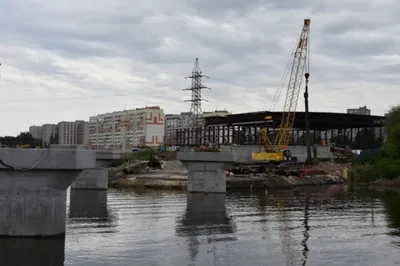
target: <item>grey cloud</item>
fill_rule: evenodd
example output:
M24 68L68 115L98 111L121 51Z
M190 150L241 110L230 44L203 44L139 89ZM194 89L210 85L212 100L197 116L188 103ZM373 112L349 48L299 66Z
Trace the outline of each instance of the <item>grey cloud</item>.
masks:
M182 103L191 93L181 91L191 83L183 78L190 74L195 57L199 57L202 70L211 78L204 83L213 90L204 92L204 97L210 100L209 107L216 105L237 111L268 109L273 96L272 90L278 86L293 47L299 35L304 18L311 17L311 84L315 97L322 97L336 92L348 94L349 104L358 105L360 100L353 92L359 89L358 83L377 88L390 88L399 82L395 75L400 61L377 61L374 55L395 54L400 48L398 37L398 17L395 13L396 7L386 8L383 3L376 0L367 1L291 0L252 1L230 0L213 1L209 0L170 0L126 1L88 0L82 1L18 0L10 1L0 0L0 61L21 71L7 81L9 87L42 86L52 91L67 90L68 86L81 88L91 94L124 93L128 96L108 102L118 109L122 101L131 103L158 102L164 104L167 112L183 111L189 108L189 103ZM107 72L98 73L91 69L79 67L79 62L100 62L104 60L131 62L115 67L124 77L105 77ZM339 98L330 98L331 104L313 103L313 107L321 111L336 104L341 111L347 108ZM382 111L385 107L382 100L379 106L372 95L373 91L365 90L364 103ZM81 113L86 116L101 112L102 107L88 99L87 104L88 110ZM46 53L40 61L26 55L25 48ZM379 34L379 38L363 40L362 36L370 33ZM136 81L128 76L142 77L144 81ZM14 99L21 96L13 93L7 96ZM57 61L66 61L70 63L61 64ZM101 68L111 67L104 63ZM394 94L388 101L395 99ZM72 96L80 92L71 92Z

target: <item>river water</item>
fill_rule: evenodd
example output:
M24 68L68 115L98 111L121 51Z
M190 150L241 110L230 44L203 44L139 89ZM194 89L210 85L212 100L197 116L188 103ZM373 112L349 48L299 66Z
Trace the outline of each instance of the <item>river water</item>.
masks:
M290 191L245 193L241 192L219 195L187 194L183 192L137 190L110 190L108 192L74 191L68 194L67 221L67 234L65 240L0 239L0 266L26 266L74 265L78 266L111 265L166 265L228 265L232 266L285 265L363 265L400 265L400 193L385 191L374 191L358 188L349 188L345 186L333 186L322 188L300 188Z

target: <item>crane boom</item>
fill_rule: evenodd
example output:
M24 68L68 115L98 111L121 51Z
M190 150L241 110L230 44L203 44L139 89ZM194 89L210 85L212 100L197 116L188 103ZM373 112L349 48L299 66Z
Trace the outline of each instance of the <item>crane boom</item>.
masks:
M288 148L289 140L289 134L293 127L300 89L305 68L307 61L309 38L310 19L305 19L303 28L299 39L298 44L294 53L294 57L289 80L282 118L279 130L274 142L276 151L282 150L286 150Z
M289 78L286 97L280 125L273 142L269 140L266 130L261 131L260 136L260 143L264 148L264 152L257 152L252 154L253 160L280 161L287 157L291 157L290 153L287 149L289 144L290 132L293 128L295 115L302 81L307 64L309 45L309 36L311 19L304 19L304 24L296 47L293 56L293 61Z

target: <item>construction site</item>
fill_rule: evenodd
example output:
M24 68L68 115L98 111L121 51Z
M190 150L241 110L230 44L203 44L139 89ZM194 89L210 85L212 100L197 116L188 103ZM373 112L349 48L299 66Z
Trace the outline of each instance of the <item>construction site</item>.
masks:
M366 115L352 114L309 112L308 89L310 79L308 53L310 43L309 38L310 19L305 19L299 39L294 48L283 83L286 93L283 110L279 112L266 111L218 116L213 116L204 118L201 103L206 100L202 97L202 91L209 88L203 84L203 79L208 77L202 71L197 57L191 74L187 78L191 79L191 86L185 90L191 91L191 98L186 101L191 103L187 127L174 132L174 145L189 155L192 151L213 153L222 152L220 156L239 155L240 159L231 163L226 173L228 187L281 186L301 184L322 184L331 182L336 183L344 182L344 174L347 159L357 156L357 150L362 150L379 148L385 140L386 133L383 124L383 117ZM164 177L162 182L157 181L157 185L162 187L165 182L178 182L178 185L164 185L169 186L186 187L181 182L186 182L186 175L179 173L185 170L181 164L165 163L164 170L156 171L160 174L169 176L179 174L173 181L168 177ZM132 180L124 184L151 186L148 182L148 175L139 172ZM304 96L305 112L298 112L297 108L303 79L305 79ZM239 178L251 174L256 174L259 179L251 178ZM154 171L152 175L152 182L158 178ZM336 163L337 159L342 159L342 163ZM171 155L167 160L174 161ZM161 153L158 157L166 157ZM168 173L170 165L172 173ZM309 180L305 180L306 175Z
M206 100L202 97L202 91L209 88L203 84L203 79L208 78L201 70L198 57L196 60L191 74L188 78L192 80L191 85L187 90L191 91L191 97L189 101L191 105L190 112L191 114L187 128L176 130L173 137L173 144L180 147L185 146L193 147L200 146L246 146L254 161L278 161L291 160L291 151L304 151L304 154L295 154L305 159L311 160L313 148L319 147L321 152L325 146L328 152L322 155L326 156L331 151L351 154L358 150L372 149L380 147L385 140L387 135L383 124L384 117L358 114L326 113L310 111L308 100L308 88L310 76L309 69L310 26L311 20L305 19L298 41L295 46L283 78L283 90L286 94L283 108L280 112L269 110L257 112L225 115L203 118L201 103ZM304 95L305 112L297 111L303 80L305 80Z

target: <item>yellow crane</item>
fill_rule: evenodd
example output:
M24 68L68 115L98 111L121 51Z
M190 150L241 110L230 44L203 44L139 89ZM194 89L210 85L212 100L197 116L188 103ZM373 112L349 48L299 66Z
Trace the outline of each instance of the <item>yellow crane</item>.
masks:
M308 64L309 36L311 19L304 19L304 23L299 40L298 41L293 54L293 61L291 68L286 95L285 102L280 125L272 141L268 135L268 128L272 128L275 130L272 117L267 115L264 119L265 123L264 127L260 130L260 151L252 153L252 159L256 161L273 161L278 162L292 159L291 158L291 153L288 147L290 135L290 131L292 130L302 81L303 75L306 69L305 77L307 81L309 76L308 69Z

